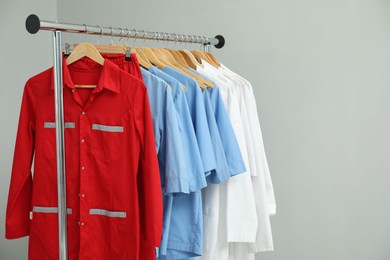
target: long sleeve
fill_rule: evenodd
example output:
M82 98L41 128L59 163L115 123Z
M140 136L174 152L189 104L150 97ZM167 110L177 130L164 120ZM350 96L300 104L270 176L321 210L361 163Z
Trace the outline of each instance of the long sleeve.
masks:
M29 213L31 209L32 178L31 171L32 161L34 152L35 134L35 97L32 89L27 82L24 90L21 108L18 128L15 147L12 171L7 208L6 219L6 239L14 239L29 235Z
M162 228L162 193L160 183L160 179L157 156L155 146L152 122L148 97L145 86L143 85L138 87L137 93L134 98L134 113L135 121L141 144L141 152L139 161L138 184L138 190L140 213L140 259L153 259L154 255L154 248L159 246L161 238Z

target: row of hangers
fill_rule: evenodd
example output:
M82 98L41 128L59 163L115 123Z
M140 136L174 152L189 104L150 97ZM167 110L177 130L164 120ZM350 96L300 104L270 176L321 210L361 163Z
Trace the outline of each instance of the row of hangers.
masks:
M131 53L135 53L139 63L144 68L148 69L153 65L163 70L167 65L191 77L196 80L200 87L204 90L207 88L214 88L214 84L210 81L189 70L189 68L196 69L197 65L203 67L201 60L205 60L214 67L218 68L220 64L213 54L203 51L195 50L191 51L185 50L174 50L166 48L152 48L142 47L134 48L124 44L103 44L94 45L88 42L83 42L76 45L70 55L70 45L66 43L65 47L66 63L69 65L84 57L87 57L99 64L103 66L105 60L100 53L109 54L125 54L125 59L129 60ZM97 85L75 85L75 87L82 88L95 88Z

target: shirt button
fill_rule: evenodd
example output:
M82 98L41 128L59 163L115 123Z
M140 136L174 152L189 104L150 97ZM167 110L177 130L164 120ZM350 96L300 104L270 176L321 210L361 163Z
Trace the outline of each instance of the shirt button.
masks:
M80 114L85 115L85 112L84 111Z
M82 165L81 170L84 170L86 168L83 166Z
M75 89L72 89L73 94L75 91Z
M83 139L80 141L83 143L86 141Z
M84 226L85 223L84 222L80 222L79 220L78 225L83 226Z
M83 198L85 197L85 194L81 194L80 197Z

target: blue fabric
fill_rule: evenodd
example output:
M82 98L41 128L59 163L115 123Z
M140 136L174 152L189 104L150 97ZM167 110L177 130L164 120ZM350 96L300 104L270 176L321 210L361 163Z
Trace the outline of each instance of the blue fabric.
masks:
M230 178L229 168L227 163L223 145L221 139L219 130L216 121L214 114L214 111L211 104L208 90L204 90L202 93L204 100L205 107L208 124L209 126L211 139L216 160L216 168L211 171L210 175L207 176L207 181L214 184L218 184L225 181Z
M163 260L185 259L202 255L203 231L202 199L200 190L187 194L180 196L164 196L164 205L172 205L169 212L171 217L170 222L169 231L163 230L163 240L160 247L158 259ZM163 70L175 79L186 86L187 92L183 93L186 99L191 117L192 124L195 131L196 143L191 143L197 145L200 152L203 169L203 177L206 177L206 171L209 175L216 167L216 163L209 130L205 108L204 99L201 91L197 83L190 78L171 68L167 67ZM173 86L177 86L178 89L182 89L181 85L171 79L165 78Z
M201 191L188 193L181 196L164 196L164 204L171 205L171 220L168 235L168 241L166 250L162 247L166 245L161 244L158 260L170 260L183 259L191 257L199 256L202 254L203 232L203 217L202 210Z
M187 165L189 184L189 188L191 192L197 191L203 188L207 185L200 153L191 117L189 110L185 92L180 82L153 66L148 70L154 75L165 81L172 89L172 94L180 130L184 147L184 153L180 156L183 156Z
M167 66L162 70L174 78L175 78L187 87L186 95L190 113L191 115L194 128L202 160L204 170L207 177L210 173L210 171L216 168L216 161L211 141L210 132L207 120L204 102L201 89L196 81L190 77Z
M189 193L189 182L187 174L188 171L186 163L182 155L184 152L184 147L180 135L180 131L175 108L173 101L171 92L168 85L162 80L141 68L142 77L147 89L152 117L155 141L156 149L158 156L160 174L162 189L165 194L178 193Z
M232 176L245 172L246 170L245 166L234 131L232 125L221 96L219 87L213 82L215 86L213 89L206 89L209 93L210 101L212 108L213 108L216 121L224 149L226 158L230 172L231 177ZM191 69L190 70L200 75L206 79L211 80L204 76L195 70Z
M162 240L157 255L159 260L168 259L180 259L200 255L202 251L201 241L203 236L198 230L203 228L200 195L199 190L207 185L199 149L187 101L186 94L180 82L174 78L152 66L149 71L163 80L171 86L173 98L179 123L184 145L184 154L182 155L186 160L188 167L188 173L190 180L190 191L195 192L187 196L174 197L165 195L163 198L164 202L164 216Z

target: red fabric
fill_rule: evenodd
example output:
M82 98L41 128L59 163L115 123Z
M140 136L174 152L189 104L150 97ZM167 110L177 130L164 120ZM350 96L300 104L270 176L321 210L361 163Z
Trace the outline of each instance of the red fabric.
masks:
M125 60L125 54L101 54L104 58L109 60L115 64L120 68L126 72L142 80L142 75L140 70L140 66L138 62L137 58L135 54L131 54L131 58L129 61Z
M67 207L73 211L67 215L68 225L68 247L69 259L140 259L140 247L150 248L159 247L162 225L162 199L159 173L147 91L142 81L120 70L113 63L106 61L103 67L86 58L67 67L64 61L63 77L64 85L64 122L75 123L65 128ZM55 128L47 127L45 123L55 122L54 110L53 70L52 68L29 79L25 86L20 115L6 216L6 238L13 239L29 235L29 259L58 259L58 233L57 214L33 212L31 221L28 216L33 207L57 207L56 155L55 150ZM126 212L126 218L90 214L90 209L101 209L116 212ZM108 126L120 126L123 131L107 131L92 129L93 124ZM97 84L96 89L75 89L74 84ZM34 154L34 176L32 180L31 167Z
M149 226L143 221L147 220L147 208L143 208L143 205L140 205L140 216L141 226L140 235L141 233L140 254L139 259L146 260L152 260L156 259L155 251L155 247L151 246L148 242L149 239L147 230L144 229ZM126 72L132 75L137 77L142 80L142 75L139 64L137 58L135 54L131 54L131 60L126 62L125 58L125 54L102 54L104 58L108 59L115 64L121 69ZM141 178L139 181L140 187L143 187L143 181ZM141 196L146 193L140 192Z

